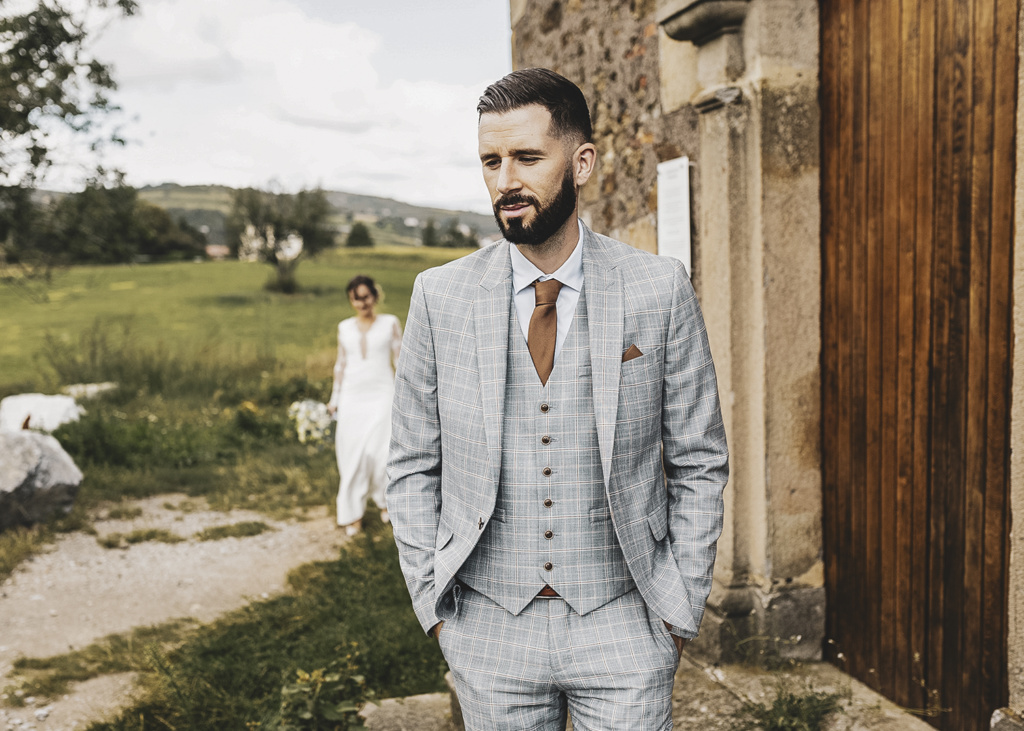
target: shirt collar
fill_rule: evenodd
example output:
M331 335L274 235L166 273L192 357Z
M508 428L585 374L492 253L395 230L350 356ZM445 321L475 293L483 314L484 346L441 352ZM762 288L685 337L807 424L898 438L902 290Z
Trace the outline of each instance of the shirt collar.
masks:
M560 268L550 275L546 275L523 255L515 244L509 243L513 283L513 293L517 294L537 280L557 279L561 284L578 292L582 291L584 273L582 260L583 236L582 226L577 220L579 227L579 240L569 257Z

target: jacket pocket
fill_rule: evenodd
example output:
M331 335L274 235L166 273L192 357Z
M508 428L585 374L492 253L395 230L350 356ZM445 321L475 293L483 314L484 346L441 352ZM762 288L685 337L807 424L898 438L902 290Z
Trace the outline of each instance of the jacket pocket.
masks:
M454 535L452 529L443 522L439 522L435 544L435 551L439 551L445 548L451 541Z
M648 514L647 519L653 538L659 542L666 537L668 530L668 522L667 509L663 506L659 509L657 509L653 512Z

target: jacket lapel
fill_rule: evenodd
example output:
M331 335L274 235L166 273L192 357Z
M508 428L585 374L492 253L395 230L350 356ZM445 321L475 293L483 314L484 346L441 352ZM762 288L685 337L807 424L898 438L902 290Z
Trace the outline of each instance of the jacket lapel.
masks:
M596 423L605 487L609 485L616 427L622 349L623 319L623 296L621 278L607 254L601 242L587 227L583 226L583 261L592 370Z
M489 456L490 477L496 487L500 477L502 430L507 362L509 313L511 304L511 266L507 243L502 241L495 244L496 249L481 279L474 305L474 320L477 348L477 355L485 430Z

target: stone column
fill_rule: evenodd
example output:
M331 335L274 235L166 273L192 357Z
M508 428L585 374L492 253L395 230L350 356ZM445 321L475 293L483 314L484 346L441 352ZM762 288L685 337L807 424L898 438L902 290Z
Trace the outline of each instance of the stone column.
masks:
M695 650L732 659L766 655L808 659L820 657L824 631L824 592L822 562L820 441L820 204L817 5L813 0L659 0L658 19L663 30L662 85L673 89L673 75L695 76L690 102L700 111L700 214L694 269L700 273L700 294L719 378L731 454L731 478L727 491L726 518L708 616ZM671 49L671 44L692 44L693 54ZM665 60L694 57L696 63L672 65Z

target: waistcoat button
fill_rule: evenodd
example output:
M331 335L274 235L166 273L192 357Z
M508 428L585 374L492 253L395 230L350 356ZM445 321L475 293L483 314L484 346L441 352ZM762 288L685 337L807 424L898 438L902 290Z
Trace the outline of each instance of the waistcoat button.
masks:
M551 499L550 498L543 500L543 505L546 507L550 508L551 507L553 503Z
M550 467L545 467L542 471L545 476L549 476L553 473Z
M549 530L545 531L544 536L547 539L552 539L554 534L553 535L553 531Z
M546 435L541 438L542 445L543 444L548 445L551 441L551 440L550 436Z
M543 568L547 571L551 571L553 568L553 564L550 562L548 562L543 565Z
M540 409L542 413L547 413L549 410L549 406L547 403L543 403L540 405Z

